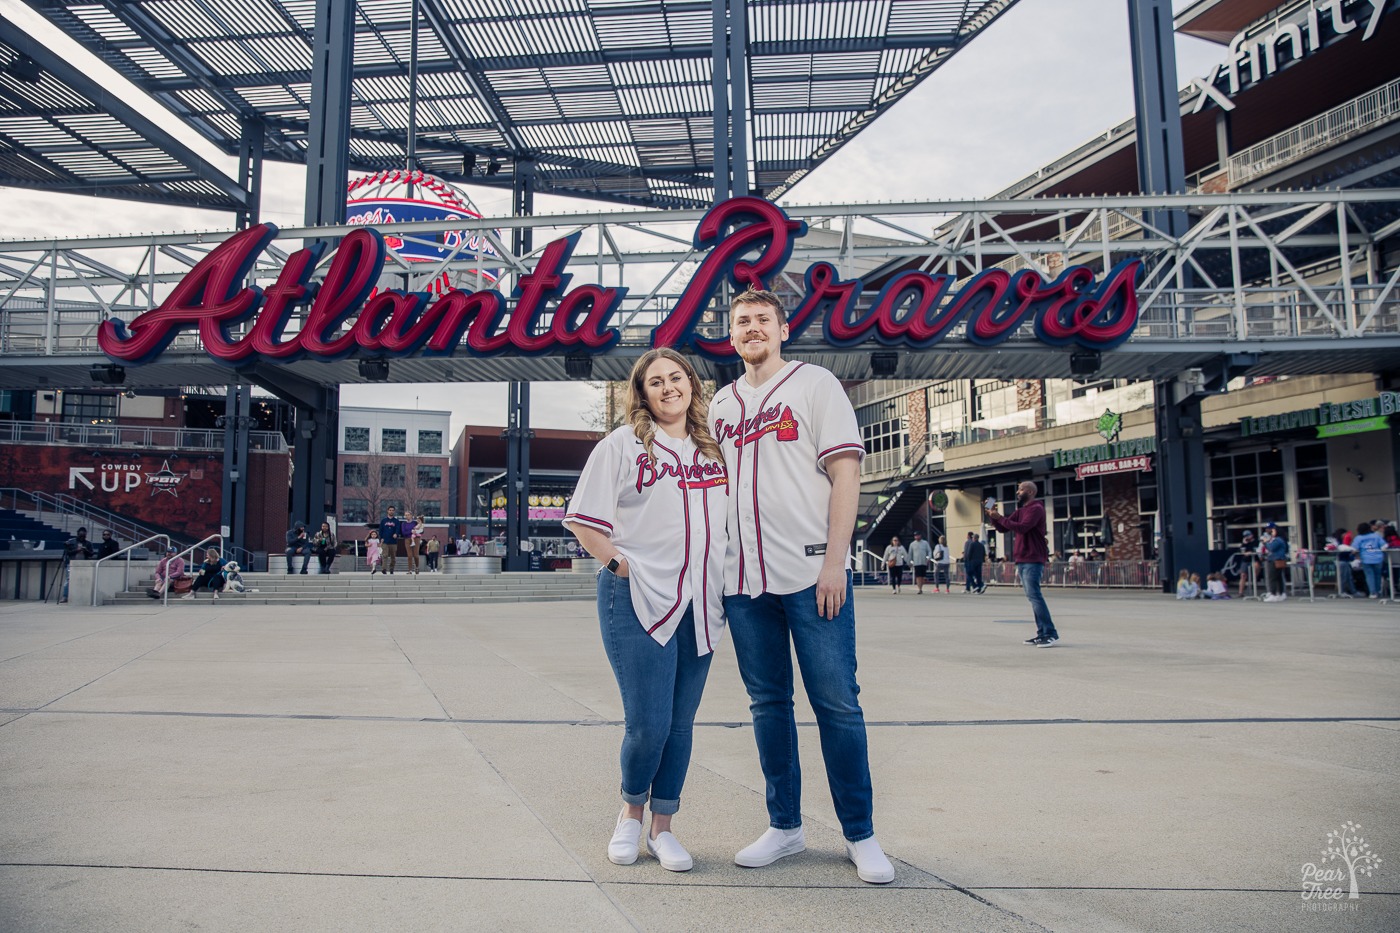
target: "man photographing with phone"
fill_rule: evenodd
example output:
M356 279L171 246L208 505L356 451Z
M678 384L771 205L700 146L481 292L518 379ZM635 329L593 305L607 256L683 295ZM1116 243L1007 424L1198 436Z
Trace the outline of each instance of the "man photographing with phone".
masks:
M999 531L1014 533L1012 555L1023 590L1032 607L1037 628L1036 635L1024 643L1028 645L1043 648L1052 646L1060 639L1041 591L1041 581L1045 565L1049 559L1046 537L1046 515L1043 503L1037 498L1038 488L1033 481L1022 481L1017 490L1017 510L1004 517L997 511L995 501L990 499L983 504L986 521Z

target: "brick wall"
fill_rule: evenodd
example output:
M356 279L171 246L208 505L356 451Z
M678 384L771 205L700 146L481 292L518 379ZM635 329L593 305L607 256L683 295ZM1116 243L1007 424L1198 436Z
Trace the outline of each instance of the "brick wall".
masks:
M1035 412L1034 428L1044 427L1044 382L1037 380L1021 380L1016 383L1017 389L1017 410L1022 411L1031 410Z
M266 550L273 553L284 551L290 513L291 454L253 451L250 455L248 465L246 525L243 546L251 550Z
M923 440L927 433L927 392L922 390L907 394L907 414L908 443L910 448L917 447Z
M1104 475L1101 483L1105 521L1110 522L1115 540L1106 552L1109 560L1140 560L1144 552L1140 526L1141 518L1138 506L1137 488L1139 472Z

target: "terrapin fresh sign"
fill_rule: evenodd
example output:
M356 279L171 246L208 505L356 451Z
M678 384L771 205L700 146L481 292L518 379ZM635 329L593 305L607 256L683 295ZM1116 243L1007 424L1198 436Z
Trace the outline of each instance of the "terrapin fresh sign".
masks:
M386 254L385 237L368 225L346 234L321 281L313 281L324 246L312 245L289 255L275 283L265 290L244 285L258 258L276 238L276 226L264 223L231 236L197 264L160 305L127 323L114 319L102 322L98 345L113 360L136 364L154 361L183 329L197 330L208 355L235 366L317 359L471 355L604 353L621 339L620 329L611 326L628 290L591 284L573 285L568 266L579 234L548 243L533 270L519 276L511 299L492 288L469 292L454 288L440 295L378 288ZM805 293L788 318L791 341L820 319L827 343L848 348L872 339L891 348L928 349L959 328L969 343L983 348L1001 344L1029 323L1041 344L1110 350L1129 338L1138 320L1137 288L1143 261L1132 258L1112 268L1100 279L1086 266L1071 266L1049 281L1033 270L985 269L957 287L953 277L909 270L891 276L872 300L862 301L863 281L843 278L832 264L820 261L807 269ZM760 198L739 196L712 207L698 225L693 242L706 256L669 314L651 333L651 346L690 349L714 361L731 361L737 354L727 337L703 339L696 329L718 299L722 286L763 288L786 268L797 239L805 235L807 223L791 220L779 206ZM286 333L299 305L306 308L300 331Z
M1374 397L1337 403L1323 403L1315 408L1257 417L1247 416L1240 420L1241 436L1272 435L1307 428L1317 428L1317 436L1321 438L1379 430L1387 426L1386 417L1400 411L1400 393L1386 391Z

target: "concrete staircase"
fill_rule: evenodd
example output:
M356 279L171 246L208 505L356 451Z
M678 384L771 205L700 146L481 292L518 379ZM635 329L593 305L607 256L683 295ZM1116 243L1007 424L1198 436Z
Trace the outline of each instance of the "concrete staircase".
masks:
M242 574L249 591L243 595L224 593L218 603L232 607L247 603L262 605L317 605L340 606L375 604L460 604L571 600L592 600L596 598L596 576L584 573L552 572L479 575L409 574L401 572L390 576L351 572L325 576L254 573ZM108 604L153 603L145 591L151 584L151 577L145 577L131 589L117 594ZM170 606L210 603L212 597L203 591L193 600L183 600L171 594Z

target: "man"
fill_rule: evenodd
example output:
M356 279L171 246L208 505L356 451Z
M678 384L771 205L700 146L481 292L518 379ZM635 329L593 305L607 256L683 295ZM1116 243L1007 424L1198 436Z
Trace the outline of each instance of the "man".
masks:
M1285 589L1284 572L1288 562L1289 548L1287 541L1276 524L1270 521L1265 527L1264 550L1264 565L1266 580L1267 595L1263 598L1262 602L1276 602L1286 600L1287 596Z
M107 530L102 532L101 540L96 553L97 558L101 559L115 554L121 549L119 543L113 536L111 531Z
M386 509L386 517L380 522L378 527L382 552L381 572L393 574L395 569L398 544L402 537L402 525L396 514L396 508L391 506Z
M296 573L293 568L294 556L298 553L304 555L300 574L304 575L308 573L307 567L314 548L306 532L306 523L297 520L292 527L285 533L287 574L292 575Z
M92 544L87 537L87 531L86 527L79 527L74 537L67 539L64 546L63 555L63 583L58 601L67 603L69 594L69 574L71 562L77 560L90 560L93 556L93 549Z
M1046 515L1043 503L1037 499L1038 487L1034 482L1024 481L1018 487L1016 511L1003 518L995 508L984 508L987 521L998 530L1014 533L1013 558L1026 596L1032 607L1038 633L1024 644L1042 648L1053 646L1060 639L1041 591L1041 580L1048 555L1046 536Z
M782 360L781 349L790 332L779 298L771 292L750 290L735 297L730 308L730 339L744 363L745 375L714 395L709 416L730 472L724 604L742 678L751 701L755 737L766 782L770 829L734 857L738 866L760 867L804 850L791 657L794 649L818 727L833 803L859 877L870 884L892 882L894 870L875 838L866 731L856 683L855 626L849 552L859 496L859 466L864 450L853 409L835 376L818 366Z
M913 536L913 540L908 550L911 563L913 567L914 581L916 585L916 594L922 594L924 585L927 577L928 567L932 557L932 552L928 542L924 540L921 533L916 531Z
M936 593L941 583L945 593L951 593L951 552L947 544L946 536L940 535L937 543L933 549L933 557L935 573L934 578L934 589Z
M986 588L983 579L983 567L986 556L985 545L980 541L978 532L969 532L964 548L963 557L966 577L965 592L977 594L983 593Z

